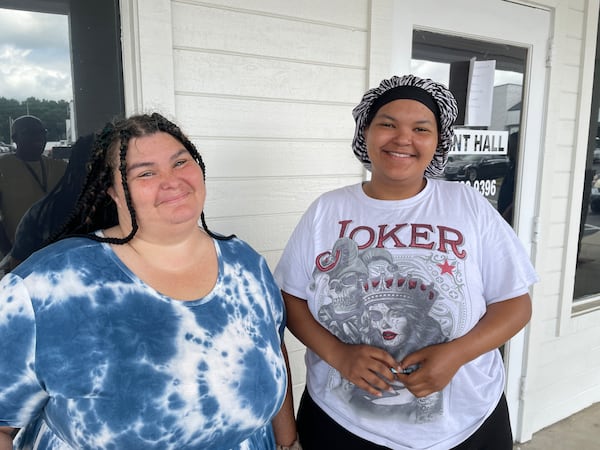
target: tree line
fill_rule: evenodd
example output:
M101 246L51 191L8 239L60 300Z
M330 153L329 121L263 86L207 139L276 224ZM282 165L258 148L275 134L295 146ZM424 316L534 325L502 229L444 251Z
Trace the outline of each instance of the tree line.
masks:
M66 119L68 119L70 113L69 102L65 100L60 100L56 101L52 100L38 99L34 97L30 97L22 101L0 97L0 142L11 143L10 130L10 121L27 114L38 117L42 122L47 130L47 141L58 141L66 139Z

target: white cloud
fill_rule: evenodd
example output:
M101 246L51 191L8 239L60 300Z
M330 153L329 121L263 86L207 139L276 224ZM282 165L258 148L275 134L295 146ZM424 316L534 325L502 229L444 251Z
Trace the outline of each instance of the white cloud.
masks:
M72 100L70 53L67 15L45 14L22 11L0 9L0 96L22 100L31 97L50 100Z

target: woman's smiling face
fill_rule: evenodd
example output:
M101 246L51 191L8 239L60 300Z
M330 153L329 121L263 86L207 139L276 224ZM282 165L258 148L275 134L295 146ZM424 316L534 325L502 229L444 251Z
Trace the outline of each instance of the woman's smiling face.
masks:
M166 132L159 132L138 138L132 138L129 143L126 159L127 173L127 182L141 232L154 228L167 230L172 226L180 224L197 224L204 205L206 192L201 168L181 142ZM117 206L121 226L127 227L130 222L119 171L115 169L115 186L109 191Z
M368 156L371 162L372 184L380 193L390 189L396 192L402 191L405 199L411 197L422 189L425 170L433 158L438 144L438 127L434 113L427 107L419 101L408 99L398 99L390 102L382 106L377 112L371 123L365 130Z

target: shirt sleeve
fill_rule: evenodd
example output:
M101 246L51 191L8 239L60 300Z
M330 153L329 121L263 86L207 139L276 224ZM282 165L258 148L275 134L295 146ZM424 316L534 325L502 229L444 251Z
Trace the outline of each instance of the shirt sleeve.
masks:
M22 428L30 422L39 414L47 400L48 396L39 383L35 370L36 332L35 316L31 301L22 279L9 272L0 283L0 426L6 426Z
M482 278L484 289L484 296L488 304L510 299L527 293L531 285L538 281L538 277L523 244L512 228L489 203L486 199L483 199L480 210L484 227L480 236L482 249Z
M291 235L286 245L282 255L275 269L274 274L275 279L281 290L301 299L308 300L307 288L312 278L312 272L314 265L314 261L311 261L309 256L315 240L314 230L314 219L318 205L317 204L318 200L310 206L301 218Z

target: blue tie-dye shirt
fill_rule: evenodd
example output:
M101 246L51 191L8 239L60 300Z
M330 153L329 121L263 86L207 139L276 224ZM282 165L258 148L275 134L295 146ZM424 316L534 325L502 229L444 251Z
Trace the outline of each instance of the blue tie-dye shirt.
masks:
M284 310L281 296L264 259L239 239L215 242L219 263L218 280L212 292L198 301L177 301L162 295L139 279L118 259L109 246L84 238L70 238L39 251L2 279L0 286L0 426L23 428L15 442L15 448L60 450L67 449L271 449L275 447L271 421L282 404L287 381L281 347L284 324Z

